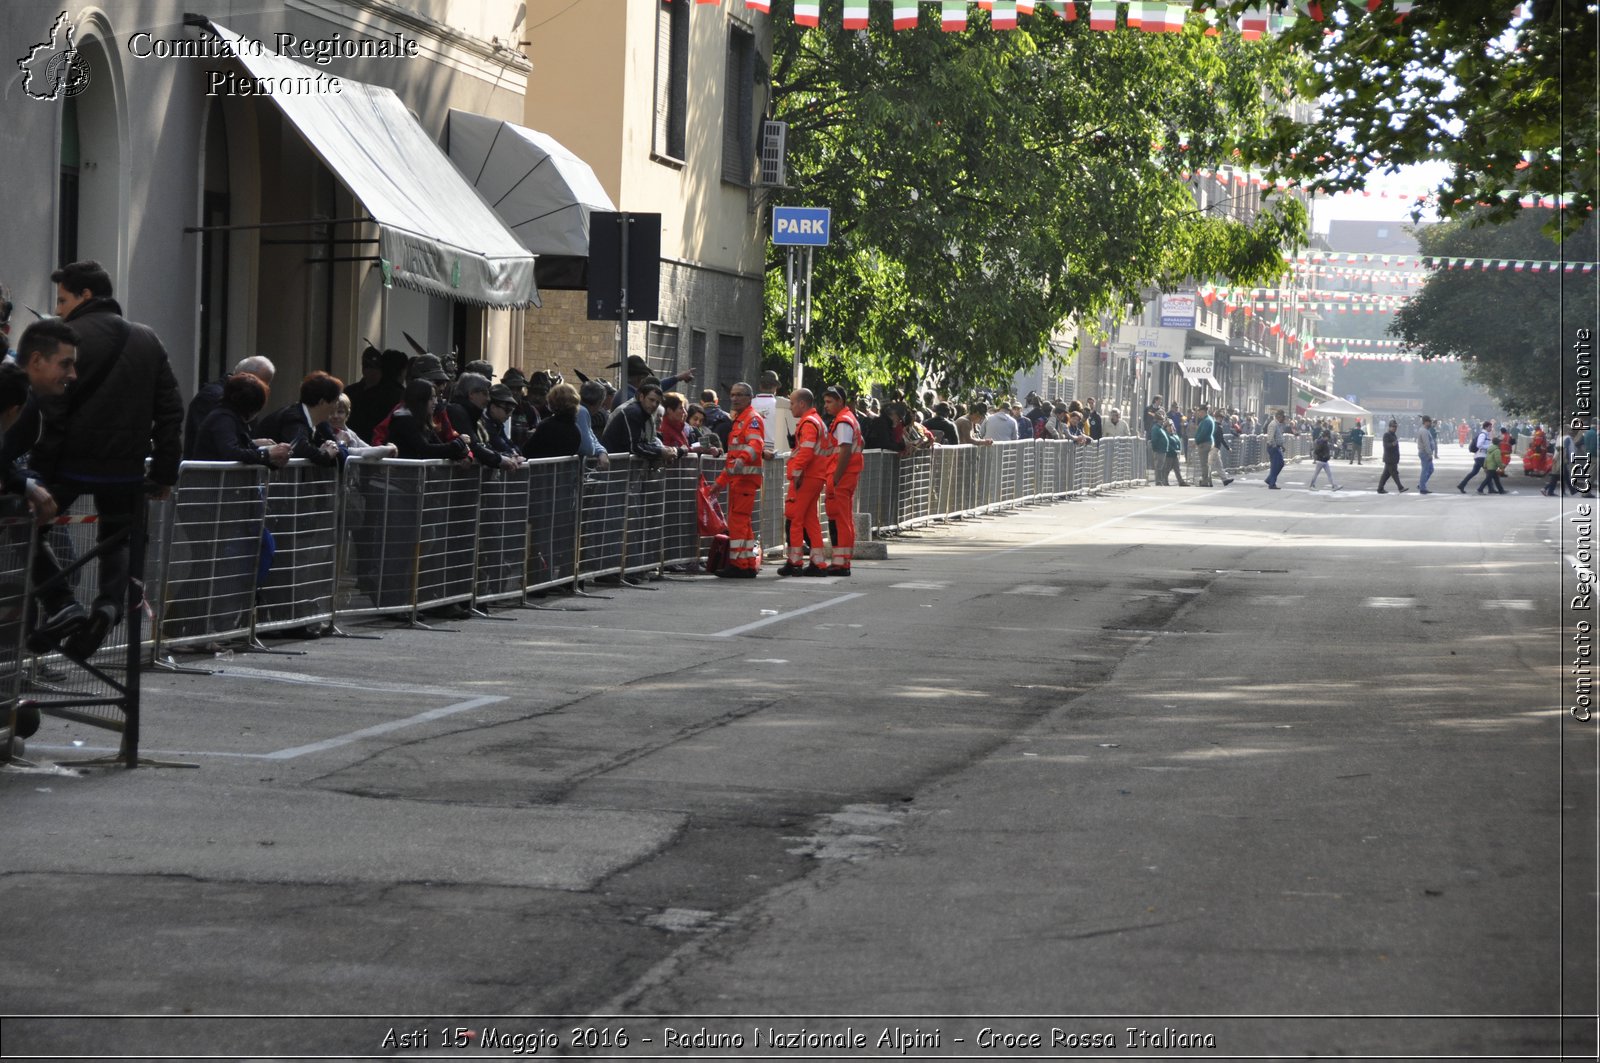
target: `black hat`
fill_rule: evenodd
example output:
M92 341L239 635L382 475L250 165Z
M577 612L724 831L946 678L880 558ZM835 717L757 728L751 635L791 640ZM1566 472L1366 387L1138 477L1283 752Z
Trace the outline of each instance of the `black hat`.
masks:
M374 346L368 344L362 352L361 364L364 369L370 366L378 366L382 363L383 352Z
M627 367L626 374L629 379L636 377L654 375L644 358L637 355L628 355L626 363ZM610 363L606 368L616 368L622 363Z
M832 397L843 403L848 403L848 399L844 390L840 386L828 386L823 392L823 397Z
M518 402L516 395L510 388L503 384L496 384L491 386L489 392L491 404L516 406Z
M413 359L408 368L409 378L414 380L421 379L436 383L449 382L450 378L443 368L441 361L438 356L431 354L422 354Z
M484 360L476 360L467 363L463 372L472 373L477 373L492 381L496 374L491 362Z
M525 387L528 382L526 377L520 369L514 367L507 370L501 379L502 384L510 388Z
M542 370L534 372L528 380L527 385L530 391L541 391L548 392L553 385L550 374Z

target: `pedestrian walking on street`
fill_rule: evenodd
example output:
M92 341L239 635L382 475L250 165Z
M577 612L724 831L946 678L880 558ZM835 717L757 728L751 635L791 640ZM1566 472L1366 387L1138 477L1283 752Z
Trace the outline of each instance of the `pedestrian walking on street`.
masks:
M1424 415L1415 439L1421 472L1418 486L1419 494L1430 494L1428 484L1434 469L1434 460L1437 453L1437 441L1433 431L1433 422L1430 416Z
M1465 495L1467 486L1483 469L1487 450L1491 444L1490 430L1492 426L1492 422L1484 421L1481 427L1473 436L1468 446L1474 455L1474 464L1468 475L1458 483L1458 491Z
M1347 441L1349 452L1346 463L1364 464L1362 451L1365 434L1361 421L1358 419L1353 427L1347 435Z
M716 486L728 488L729 564L717 570L718 577L753 579L758 575L760 564L759 545L753 525L753 517L763 472L763 453L766 442L764 422L751 406L754 393L749 384L741 381L730 387L728 397L735 418L729 430L724 472L717 477Z
M1194 439L1198 472L1195 478L1199 487L1209 488L1214 486L1211 477L1211 456L1216 445L1217 426L1210 414L1208 404L1202 403L1197 406L1198 419L1195 424Z
M850 576L855 535L854 498L864 464L861 428L848 404L844 391L837 387L829 387L824 394L824 410L829 420L825 507L832 546L827 571L830 576Z
M795 441L786 466L788 489L784 513L787 531L787 561L778 571L779 576L826 576L825 552L818 512L818 504L823 491L828 462L827 429L817 411L813 394L808 388L794 389L789 398L790 409L795 425ZM810 551L810 565L805 564L807 544Z
M1388 429L1382 437L1384 469L1376 493L1387 493L1385 486L1392 478L1399 493L1405 493L1408 489L1401 484L1398 471L1400 456L1398 437L1398 421L1391 419L1388 423Z
M1315 490L1315 486L1320 475L1326 473L1332 491L1340 490L1340 486L1336 483L1329 464L1332 454L1332 444L1328 435L1324 434L1317 439L1313 446L1312 455L1314 463L1314 471L1307 490Z
M1501 447L1492 443L1484 452L1482 467L1485 479L1476 490L1476 494L1499 494L1503 495L1507 493L1502 483L1503 471L1507 467Z
M1285 413L1281 410L1274 412L1272 421L1267 427L1267 449L1270 466L1269 473L1266 479L1266 484L1269 489L1278 490L1277 480L1284 467L1284 456L1285 436L1297 434L1287 425Z

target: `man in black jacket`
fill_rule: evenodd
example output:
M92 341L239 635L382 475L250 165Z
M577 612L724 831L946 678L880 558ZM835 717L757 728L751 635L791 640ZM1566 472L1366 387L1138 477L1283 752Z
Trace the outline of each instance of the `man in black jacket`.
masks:
M200 388L188 406L184 420L182 453L184 460L191 460L195 452L199 428L210 414L220 404L224 381L218 380L207 384ZM270 359L262 356L251 356L240 360L229 375L249 373L255 376L270 388L275 377L275 368Z
M300 387L299 401L263 416L254 425L256 436L291 445L291 457L309 460L318 465L330 466L340 462L343 452L327 423L336 409L344 385L339 379L321 371L316 371L304 378Z
M615 409L607 421L601 441L608 453L629 454L653 461L672 461L680 455L676 448L662 444L657 435L654 418L663 396L661 385L652 378L646 378L638 387L635 397Z
M74 262L51 274L57 286L56 311L79 334L77 384L65 397L44 405L45 430L33 454L32 465L63 512L82 494L92 494L98 515L97 536L101 545L127 531L144 500L145 462L152 459L149 477L157 486L156 499L166 500L178 478L184 408L179 388L160 338L148 327L127 321L114 297L110 277L98 262ZM90 613L74 600L45 538L41 535L34 568L35 583L47 614L37 630L46 642L61 640L63 650L78 660L90 657L120 618L128 589L129 555L126 540L105 550L99 558L99 590Z

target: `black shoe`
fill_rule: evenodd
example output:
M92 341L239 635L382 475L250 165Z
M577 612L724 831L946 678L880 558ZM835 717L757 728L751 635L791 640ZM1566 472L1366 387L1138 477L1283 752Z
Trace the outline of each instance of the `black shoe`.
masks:
M120 619L119 610L111 603L97 603L84 624L77 632L62 642L61 646L63 654L81 663L86 661L94 655L109 632Z
M1230 485L1234 480L1230 478L1224 478L1222 482L1224 487Z
M1398 493L1406 493L1409 489L1402 487L1398 488Z
M846 566L829 566L826 570L826 574L831 577L843 577L847 578L851 576L851 569Z
M1376 493L1388 493L1385 488L1378 488Z
M1273 484L1269 484L1267 489L1276 490L1282 489L1277 485Z
M1465 487L1461 485L1458 485L1458 491L1463 494L1465 494Z
M787 563L778 569L776 574L780 577L790 577L799 576L804 574L804 569L801 567L792 563Z
M76 601L69 602L42 620L28 636L27 647L31 653L41 654L51 652L61 640L79 631L89 618L89 614L81 604Z
M828 577L830 573L828 569L813 563L801 571L800 575L807 577Z
M15 712L15 725L14 738L21 739L31 737L37 732L41 724L41 714L37 705L17 705Z
M737 579L752 579L756 578L758 574L756 570L727 566L717 571L717 576L722 578Z

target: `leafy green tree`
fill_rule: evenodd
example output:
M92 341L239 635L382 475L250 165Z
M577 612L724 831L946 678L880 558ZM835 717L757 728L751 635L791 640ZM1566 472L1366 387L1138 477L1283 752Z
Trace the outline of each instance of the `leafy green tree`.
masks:
M1390 331L1428 359L1453 356L1465 363L1467 379L1493 393L1508 413L1552 421L1558 417L1563 392L1562 369L1577 328L1595 328L1598 312L1594 273L1509 270L1437 269L1421 290L1396 315ZM1551 260L1553 245L1541 228L1549 222L1551 211L1529 210L1501 225L1475 225L1471 214L1417 230L1424 256L1512 260ZM1566 242L1568 261L1594 263L1597 231L1592 221Z
M1154 287L1170 288L1191 276L1262 284L1282 273L1282 251L1305 237L1304 206L1292 197L1273 197L1250 226L1196 206L1185 173L1233 161L1233 145L1269 133L1271 115L1289 89L1294 58L1232 37L1206 38L1197 23L1181 34L1091 32L1085 22L1035 16L1013 31L993 31L976 8L968 32L943 34L930 7L916 30L893 31L887 4L874 4L869 31L839 30L837 4L825 5L822 29L800 27L783 1L774 4L773 108L789 125L790 188L781 202L833 208L833 244L817 254L808 365L824 360L823 375L862 383L911 382L933 372L967 387L1001 384L1017 371L1051 358L1048 337L1069 316L1090 324L1119 318ZM769 322L781 322L781 283L769 286ZM769 356L788 349L777 324L768 329Z
M1597 91L1597 7L1588 0L1418 0L1402 20L1391 0L1384 0L1372 11L1337 0L1296 1L1292 11L1318 9L1325 18L1301 17L1266 39L1272 48L1308 58L1297 84L1305 99L1319 101L1316 116L1281 116L1269 137L1243 146L1249 158L1266 168L1328 191L1362 187L1369 174L1429 160L1449 163L1450 175L1439 192L1438 208L1442 217L1471 216L1483 222L1502 222L1518 214L1520 198L1568 196L1566 212L1544 215L1552 235L1576 232L1593 209L1600 175L1600 95ZM1219 8L1232 16L1260 6L1253 0L1229 0ZM1288 14L1290 6L1280 2L1268 5Z

